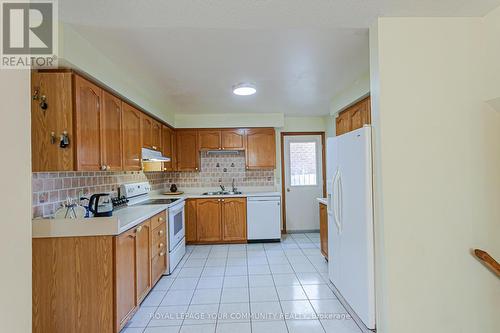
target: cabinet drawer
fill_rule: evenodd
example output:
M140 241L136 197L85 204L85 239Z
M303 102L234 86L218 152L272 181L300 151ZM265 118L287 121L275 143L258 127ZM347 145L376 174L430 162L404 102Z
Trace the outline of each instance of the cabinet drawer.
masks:
M154 257L162 252L166 252L167 250L166 242L166 238L159 238L157 241L152 244L152 257Z
M153 258L151 263L152 265L152 278L153 282L156 282L166 270L166 252L162 252Z
M152 243L156 248L156 244L160 242L166 243L166 224L162 224L154 229L152 233Z
M153 230L155 229L163 223L166 223L167 215L166 211L162 211L164 212L159 213L151 218L151 226Z

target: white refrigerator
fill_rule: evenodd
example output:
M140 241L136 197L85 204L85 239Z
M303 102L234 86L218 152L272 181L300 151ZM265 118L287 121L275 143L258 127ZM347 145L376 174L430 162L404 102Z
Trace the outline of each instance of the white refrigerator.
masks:
M371 126L365 126L357 130L332 138L328 139L327 144L328 241L329 265L329 278L345 301L362 321L368 329L375 329L375 306L373 203Z

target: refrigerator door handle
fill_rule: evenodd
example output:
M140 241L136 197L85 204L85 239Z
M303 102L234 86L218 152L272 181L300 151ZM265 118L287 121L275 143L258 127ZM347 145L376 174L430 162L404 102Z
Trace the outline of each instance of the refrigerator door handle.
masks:
M340 234L342 233L343 225L343 192L342 175L343 174L339 173L338 182L339 189L338 194L339 200L338 198L339 203L338 206L339 216L339 220L338 227L340 232L338 233Z
M328 194L327 210L327 214L330 216L332 216L333 204L334 190L337 177L337 173L336 172L332 178L331 189L331 193Z
M341 232L341 228L339 216L339 208L340 204L339 197L340 199L339 187L340 173L340 169L337 169L337 171L335 175L335 181L333 186L332 187L337 189L337 194L334 199L337 204L333 207L333 211L334 221L336 225L338 230L338 234L342 233ZM335 194L335 190L334 193L332 194Z

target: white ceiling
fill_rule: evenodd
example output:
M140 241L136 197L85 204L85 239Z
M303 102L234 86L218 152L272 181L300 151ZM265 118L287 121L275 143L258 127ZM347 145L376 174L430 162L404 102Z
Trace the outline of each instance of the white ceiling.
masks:
M258 113L277 112L289 115L328 115L330 101L340 91L368 71L368 28L377 16L481 16L500 4L500 0L153 0L146 1L128 0L61 0L59 14L62 21L72 24L75 29L118 65L143 74L138 80L159 86L176 105L179 111L186 114L209 113ZM231 86L240 82L252 82L257 85L258 94L248 97L232 96Z

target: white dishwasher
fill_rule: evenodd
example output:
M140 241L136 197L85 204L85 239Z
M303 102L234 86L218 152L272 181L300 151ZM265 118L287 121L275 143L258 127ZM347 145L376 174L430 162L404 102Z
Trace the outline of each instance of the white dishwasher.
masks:
M247 198L247 236L249 241L280 241L281 237L281 196L256 196Z

